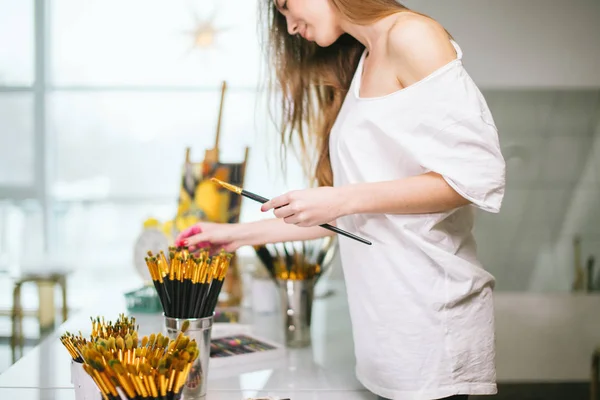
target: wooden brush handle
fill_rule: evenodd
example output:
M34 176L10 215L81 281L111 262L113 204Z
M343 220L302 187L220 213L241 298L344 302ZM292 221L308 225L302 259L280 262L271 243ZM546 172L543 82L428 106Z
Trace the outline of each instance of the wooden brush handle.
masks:
M221 130L224 101L225 95L227 88L226 80L222 82L220 104L218 118L216 131L216 135L214 148L218 151L219 147L220 136Z

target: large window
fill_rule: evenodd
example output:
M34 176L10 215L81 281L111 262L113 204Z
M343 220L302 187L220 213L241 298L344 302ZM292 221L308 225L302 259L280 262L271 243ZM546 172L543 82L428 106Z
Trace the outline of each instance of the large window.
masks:
M34 184L35 178L34 145L34 111L32 94L24 90L11 92L0 92L0 186L28 187Z
M42 187L39 160L40 148L37 144L40 132L36 127L36 114L39 109L36 103L36 91L35 78L36 74L35 17L33 0L0 0L0 272L11 268L16 257L26 252L23 248L24 238L20 233L27 231L32 232L30 245L34 248L40 248L42 236L36 233L43 232L41 193L36 189Z
M49 57L51 90L48 95L48 133L53 141L53 177L50 189L61 248L67 252L77 240L77 248L95 255L100 264L129 262L133 243L146 218L155 217L164 220L174 217L181 168L187 146L191 147L193 159L201 160L205 149L213 147L218 116L221 80L228 83L221 133L221 158L227 161L243 160L245 146L251 146L247 180L255 189L273 193L272 184L278 169L275 163L269 171L265 162L271 150L264 144L271 133L266 110L258 103L261 60L256 18L257 2L244 0L182 1L175 2L98 0L82 2L74 0L53 0L49 13ZM242 211L242 221L262 217L255 204L246 204ZM94 227L94 241L85 240L86 227ZM298 167L291 169L299 179Z
M15 189L31 188L34 184L35 178L34 147L34 103L33 99L34 67L35 54L34 47L34 21L33 2L29 0L18 1L8 0L0 0L0 192L11 192Z
M34 21L33 0L0 0L0 86L5 87L31 87L34 81Z
M180 0L167 2L160 0L88 0L83 2L78 0L52 0L50 9L51 77L53 84L59 87L70 86L96 87L117 86L176 86L188 89L194 87L217 88L221 79L225 79L234 87L254 87L259 77L259 52L256 17L257 2L252 0ZM198 30L205 32L197 35Z
M70 258L90 254L88 266L101 267L131 265L133 244L146 218L170 219L175 215L180 174L186 147L190 147L193 160L198 160L214 145L222 80L228 83L221 130L220 150L223 161L243 160L245 146L251 146L246 182L256 190L269 195L304 184L300 168L293 158L285 177L274 158L279 152L273 144L274 133L261 92L262 57L257 22L257 2L245 0L203 0L166 2L155 0L88 0L48 0L24 1L0 0L0 192L21 210L29 210L19 202L32 200L45 217L40 220L46 229L36 228L32 234L47 240L48 250ZM263 218L256 205L244 202L241 219L246 220Z

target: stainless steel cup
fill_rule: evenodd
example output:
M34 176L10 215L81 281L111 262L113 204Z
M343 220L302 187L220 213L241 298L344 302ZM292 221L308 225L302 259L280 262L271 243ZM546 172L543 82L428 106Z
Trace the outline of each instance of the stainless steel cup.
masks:
M311 326L312 308L314 293L315 279L307 280L278 280L278 288L280 296L282 317L284 322L285 336L285 342L287 347L296 348L305 347L311 345Z
M199 351L199 355L192 366L185 384L183 387L183 397L185 400L192 399L201 399L205 398L207 391L207 384L210 353L211 335L213 323L213 317L194 319L171 318L164 316L166 333L170 339L174 340L178 335L184 322L189 320L189 327L184 335L196 341Z

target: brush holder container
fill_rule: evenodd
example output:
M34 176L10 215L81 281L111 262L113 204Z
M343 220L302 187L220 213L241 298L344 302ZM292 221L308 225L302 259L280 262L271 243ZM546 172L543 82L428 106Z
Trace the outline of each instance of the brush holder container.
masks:
M307 280L277 280L279 294L281 305L281 313L284 325L285 339L286 346L292 348L300 348L309 346L311 343L311 327L312 309L314 294L315 279Z
M187 400L192 399L205 399L207 391L207 385L210 354L211 337L213 322L213 317L193 319L175 318L164 316L165 327L166 333L171 340L176 339L180 332L184 322L189 321L189 327L184 335L196 341L199 352L197 359L193 363L186 381L183 387L183 399Z
M102 395L95 382L83 368L83 364L75 361L71 359L71 382L74 386L76 400L102 400Z

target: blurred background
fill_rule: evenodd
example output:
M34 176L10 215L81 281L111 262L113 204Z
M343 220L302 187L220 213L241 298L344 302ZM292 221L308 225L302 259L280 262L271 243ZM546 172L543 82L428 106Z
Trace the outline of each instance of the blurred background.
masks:
M257 0L85 0L0 0L0 268L3 272L0 307L10 309L12 302L12 278L41 265L63 265L74 271L69 277L69 306L81 307L106 295L101 283L109 282L124 290L139 285L140 279L133 265L134 245L148 217L166 221L174 216L186 146L197 159L214 144L222 80L227 81L228 90L224 105L220 148L223 160L241 161L246 146L250 147L245 187L267 197L307 185L296 159L288 158L286 171L280 167L277 138L261 88L263 61L257 27ZM593 296L600 286L595 260L600 256L600 4L595 0L503 0L469 0L435 1L405 1L405 5L440 20L464 50L464 64L485 95L496 121L507 166L507 192L500 215L479 213L476 229L481 261L497 280L497 293L574 296L573 291L588 292L577 296ZM240 220L247 221L263 218L257 205L244 200ZM24 308L37 306L36 288L23 289ZM596 319L575 306L552 311L581 316L581 320ZM0 324L1 335L10 335L10 318L4 318ZM333 269L330 279L342 279L340 266ZM555 329L571 329L577 342L578 326L560 326ZM243 249L240 255L250 257L253 253Z

